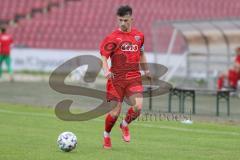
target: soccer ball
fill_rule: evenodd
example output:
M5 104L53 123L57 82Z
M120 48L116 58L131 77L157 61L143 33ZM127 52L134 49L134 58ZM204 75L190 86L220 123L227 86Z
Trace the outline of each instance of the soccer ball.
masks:
M70 132L65 132L61 133L58 137L57 142L58 146L61 150L65 152L69 152L76 148L77 142L77 138L74 133Z

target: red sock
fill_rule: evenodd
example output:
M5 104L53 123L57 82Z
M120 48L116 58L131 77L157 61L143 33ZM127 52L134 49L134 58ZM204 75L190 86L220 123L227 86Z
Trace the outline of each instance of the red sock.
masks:
M108 114L105 119L105 131L108 133L110 133L112 128L113 128L114 125L117 120L118 117L114 117L109 114Z
M126 115L125 120L129 125L132 121L133 121L140 115L141 111L141 110L134 111L133 107L129 108L129 109Z

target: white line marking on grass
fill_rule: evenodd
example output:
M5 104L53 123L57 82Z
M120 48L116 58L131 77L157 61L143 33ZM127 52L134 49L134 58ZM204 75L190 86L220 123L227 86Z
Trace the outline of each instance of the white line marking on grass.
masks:
M214 131L208 130L196 129L186 128L172 127L163 125L159 126L152 125L148 124L135 124L133 125L138 125L149 128L153 128L166 129L178 131L189 132L201 133L208 134L226 135L229 135L240 136L240 133L236 132L232 132L220 131Z
M232 132L220 131L215 131L198 129L184 128L177 127L173 127L162 125L157 125L159 126L148 124L144 124L134 123L135 126L140 126L148 128L166 129L171 130L179 131L184 132L192 132L199 133L210 134L225 135L229 135L240 136L240 133L236 132ZM98 119L94 119L94 121L103 122L103 120Z
M204 130L200 129L183 128L179 127L174 127L162 125L157 125L159 126L148 124L142 124L136 123L133 125L145 127L148 128L150 128L165 129L178 131L185 132L192 132L197 133L210 134L223 135L240 136L240 133L236 132L217 131L213 131L205 129ZM0 108L0 113L12 114L16 115L31 116L45 117L58 118L54 115L45 113L38 113L20 112L12 111L1 109ZM100 122L104 122L104 120L99 119L95 119L91 121Z

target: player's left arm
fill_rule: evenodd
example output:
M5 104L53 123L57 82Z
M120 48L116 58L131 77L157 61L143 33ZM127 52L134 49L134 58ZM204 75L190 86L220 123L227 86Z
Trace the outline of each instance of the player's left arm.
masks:
M147 59L145 54L143 50L141 50L140 61L140 65L142 69L143 70L145 75L149 78L151 78L149 67L147 63Z
M151 78L148 64L147 65L147 60L144 50L144 35L142 35L141 40L140 56L140 64L141 68L144 72L145 75L149 78Z

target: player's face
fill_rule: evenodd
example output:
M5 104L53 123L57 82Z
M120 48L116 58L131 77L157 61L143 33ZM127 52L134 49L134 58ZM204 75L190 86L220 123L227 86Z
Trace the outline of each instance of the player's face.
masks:
M126 15L121 17L119 16L117 17L119 26L121 30L121 31L126 32L130 31L132 22L133 19L131 15Z

